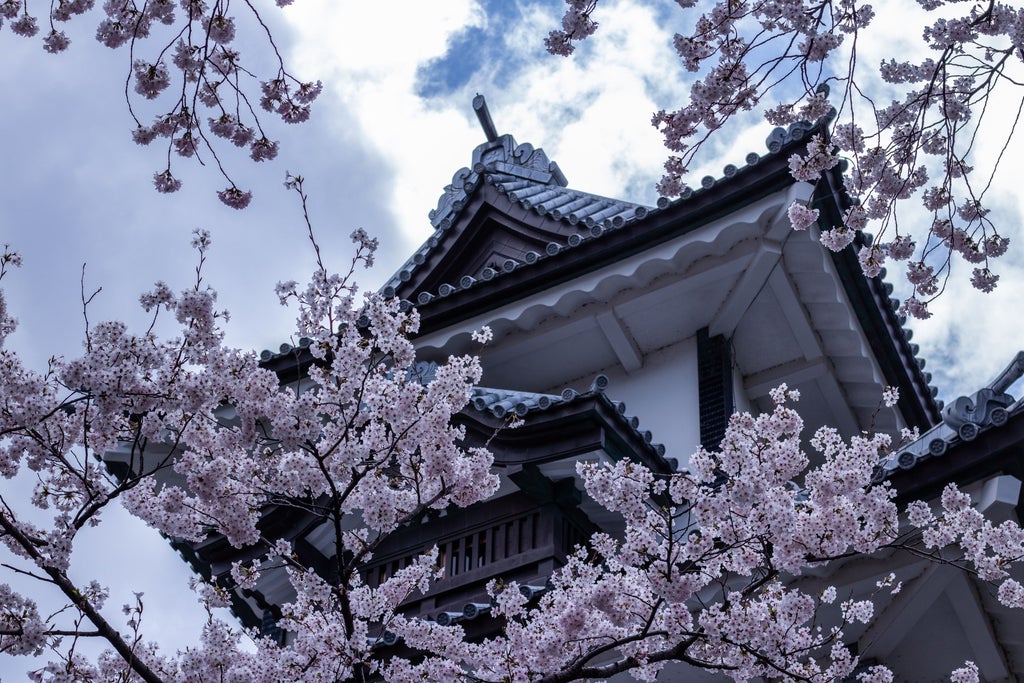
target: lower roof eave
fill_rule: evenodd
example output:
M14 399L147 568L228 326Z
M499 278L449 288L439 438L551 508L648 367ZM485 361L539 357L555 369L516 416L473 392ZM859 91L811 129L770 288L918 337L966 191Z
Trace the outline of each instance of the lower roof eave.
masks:
M602 393L580 396L569 402L529 414L521 426L513 428L505 426L505 421L469 408L463 410L456 421L467 427L467 442L486 444L494 456L495 465L502 467L550 462L602 450L615 459L633 457L658 474L668 474L675 471L675 463L661 453L662 449L650 442L651 436L646 432L638 432L618 410L615 403Z
M897 493L897 502L924 499L931 499L939 496L947 484L954 483L962 487L1000 473L1010 474L1024 479L1024 411L1011 416L1005 425L981 432L973 441L959 441L940 457L933 457L918 463L910 469L895 471L888 479Z

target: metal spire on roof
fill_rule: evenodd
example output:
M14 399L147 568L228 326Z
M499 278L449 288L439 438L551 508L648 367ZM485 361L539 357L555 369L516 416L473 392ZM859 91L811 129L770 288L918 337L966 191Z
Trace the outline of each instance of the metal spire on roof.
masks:
M472 101L472 105L483 130L489 143L497 140L499 136L488 109L484 96L478 93Z

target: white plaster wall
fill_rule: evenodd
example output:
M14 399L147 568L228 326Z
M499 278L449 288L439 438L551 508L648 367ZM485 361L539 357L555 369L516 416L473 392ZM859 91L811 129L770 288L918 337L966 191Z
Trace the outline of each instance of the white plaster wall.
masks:
M642 368L627 374L619 364L594 371L608 375L610 382L605 394L611 399L625 403L626 415L639 417L641 430L650 430L653 435L653 443L665 444L667 457L675 457L683 468L687 465L692 454L700 445L699 427L696 338L692 337L645 355ZM594 378L593 374L576 382L570 382L569 386L582 386ZM549 390L553 392L561 391L562 385Z

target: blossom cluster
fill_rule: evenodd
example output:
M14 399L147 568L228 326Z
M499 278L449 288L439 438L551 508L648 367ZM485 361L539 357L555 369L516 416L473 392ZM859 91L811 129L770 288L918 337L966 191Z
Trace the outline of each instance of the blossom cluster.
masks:
M291 124L308 120L311 105L323 89L320 81L302 82L289 73L271 37L267 44L277 68L269 77L261 78L242 65L240 52L233 47L236 39L236 18L229 13L231 4L218 1L209 4L195 0L148 0L106 0L102 3L103 17L96 30L96 40L110 48L131 47L133 92L145 100L166 99L167 104L148 126L137 117L135 105L128 108L137 125L131 136L137 144L148 145L159 137L167 140L167 150L183 158L198 157L201 151L210 154L229 185L217 193L222 202L234 208L245 208L251 195L238 189L227 173L214 139L207 136L207 131L247 150L251 159L258 162L275 158L279 143L270 139L250 101L249 81L258 81L261 107ZM52 27L42 40L45 51L52 53L62 52L71 44L67 34L54 28L92 9L96 0L62 0L48 4L48 24ZM0 0L0 29L6 18L13 34L29 37L38 34L40 21L32 14L33 0ZM175 192L182 184L173 174L170 160L165 168L154 174L154 187L161 193ZM157 47L151 60L140 57L144 41L162 35L174 35L170 42ZM243 4L260 24L265 24L254 3ZM200 115L203 108L210 110L210 117ZM169 33L155 29L173 27ZM278 1L279 8L292 3Z
M580 40L594 33L598 25L590 16L596 5L596 0L567 0L568 8L562 20L562 28L551 31L545 41L545 45L551 53L566 56L571 54L575 49L573 41Z
M425 382L411 371L416 358L409 336L417 332L417 313L373 294L358 298L351 278L317 271L304 291L293 284L282 289L283 298L298 304L297 331L314 361L302 383L286 386L252 354L223 347L223 312L216 309L216 293L204 285L198 268L195 284L178 293L162 282L140 297L141 306L155 315L170 314L181 328L178 337L162 341L150 332L133 335L122 322L104 322L89 328L84 356L71 360L55 359L43 376L23 368L15 354L0 348L0 474L9 478L29 470L37 482L30 502L51 516L49 525L23 518L8 507L0 513L0 537L8 549L64 591L69 608L42 618L32 600L0 585L4 652L36 655L84 620L109 627L101 612L106 592L101 586L76 586L66 577L78 531L101 521L105 507L115 501L170 537L198 542L215 536L262 559L234 564L231 575L239 587L254 587L271 572L287 572L297 594L281 624L298 635L287 651L264 642L256 656L239 650L240 631L211 619L196 648L176 657L160 655L152 645L138 650L112 626L108 638L118 651L93 665L77 655L36 671L39 681L74 670L78 680L93 680L114 671L123 679L129 667L144 680L193 680L203 672L232 670L233 680L297 680L316 671L337 673L340 660L352 671L369 657L368 636L395 617L396 610L412 591L426 591L438 574L436 551L426 553L376 587L364 586L360 571L378 543L397 528L452 505L468 506L491 495L498 486L487 450L463 448L464 430L452 425L452 415L467 403L481 370L475 358L452 358ZM319 510L327 527L337 529L335 569L343 584L328 586L298 562L287 543L262 536L261 511L270 505ZM209 608L229 604L223 587L200 582L196 589ZM356 261L370 263L377 241L356 230ZM192 242L204 262L210 246L209 232L197 231ZM116 478L94 457L104 454L124 465ZM0 275L21 262L18 254L5 247ZM128 609L131 628L140 628L142 603Z
M862 435L845 442L834 429L820 428L811 440L816 467L801 445L802 419L790 405L799 395L783 386L772 392L774 410L757 416L742 413L731 418L719 452L699 451L690 460L690 469L666 476L631 461L577 463L589 496L604 508L621 515L626 529L618 535L596 534L554 574L539 600L517 583L491 582L492 614L504 620L501 636L465 644L461 627L402 620L393 625L408 646L429 654L423 661L393 657L383 671L386 679L406 683L422 680L540 681L602 679L627 670L637 680L654 681L667 661L682 661L742 681L754 679L893 681L885 666L859 667L858 657L843 642L848 625L869 623L876 617L873 596L839 598L834 584L810 594L791 578L851 555L867 555L900 547L906 537L891 487L871 485L872 472L890 446L888 435ZM988 553L1008 562L1021 558L1020 528L1010 523L981 533L991 540ZM925 540L926 546L985 544L971 535L985 524L959 521L960 534ZM999 593L1005 605L1024 605L1024 587L1007 579ZM952 673L953 680L977 680L977 667L970 661ZM943 501L964 518L972 509L963 497ZM898 593L901 585L892 573L878 582L878 589ZM929 529L936 522L913 506L913 520ZM887 389L884 402L895 403L898 393Z

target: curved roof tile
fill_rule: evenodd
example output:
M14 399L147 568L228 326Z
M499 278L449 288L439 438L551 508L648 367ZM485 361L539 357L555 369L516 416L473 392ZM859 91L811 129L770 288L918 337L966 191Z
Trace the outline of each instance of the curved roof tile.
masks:
M1001 374L987 386L980 389L971 396L960 396L943 409L942 421L924 433L919 438L896 451L876 467L873 478L874 483L878 483L902 470L910 470L924 461L945 456L951 450L960 444L973 441L983 432L1005 426L1010 419L1024 412L1024 400L1017 400L1005 391L1024 374L1024 351L1020 351Z
M651 208L634 203L569 189L564 175L555 162L551 161L543 150L528 143L518 144L511 135L505 134L479 145L473 152L471 167L458 169L438 200L437 207L429 212L429 218L436 232L388 281L381 291L392 296L398 289L426 259L437 246L441 237L453 224L468 203L470 196L485 183L491 185L500 193L524 209L573 226L581 223L588 228L599 225L605 228L617 228L647 216Z
M675 205L688 201L713 188L720 180L733 178L742 168L732 164L725 165L721 179L706 175L698 188L685 188L677 199L660 198L655 208L571 189L556 162L550 160L542 149L527 143L518 144L511 135L505 134L479 145L473 152L471 167L458 169L438 200L437 207L428 213L435 232L388 281L381 290L385 296L393 296L437 247L443 234L452 226L474 192L485 183L492 185L512 202L558 221L590 229L585 233L569 235L565 243L552 242L545 253L527 263L574 248L587 239L598 238L609 231L621 228ZM789 144L801 141L815 129L816 124L798 121L787 128L775 128L765 140L769 155L779 153ZM481 273L445 292L445 296L480 282L494 279L500 272ZM756 165L765 157L754 152L747 154L745 168ZM426 305L441 293L430 292L428 297L417 295L417 305Z

